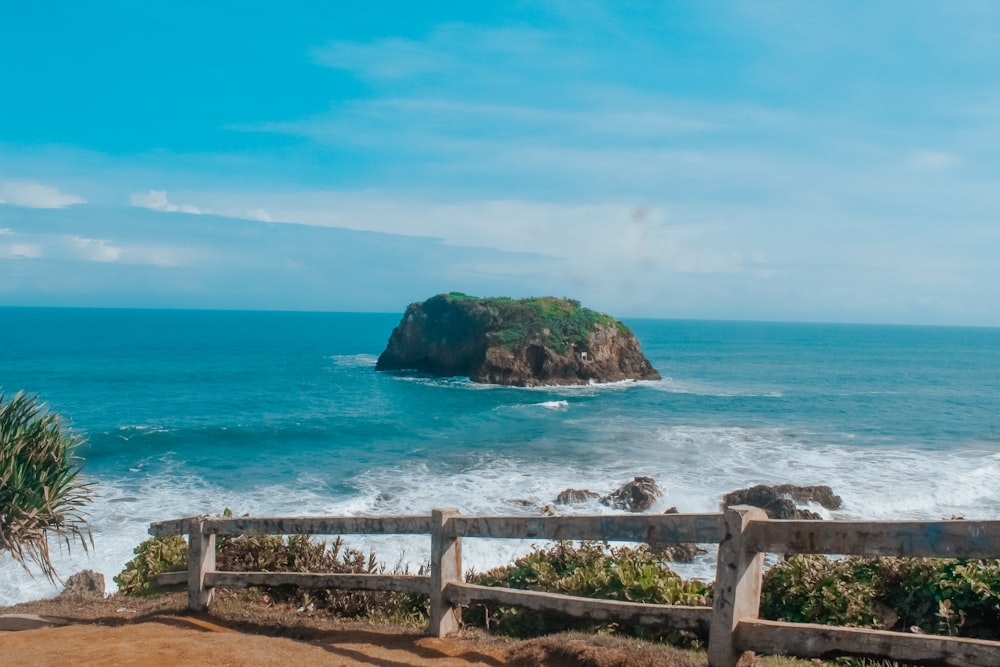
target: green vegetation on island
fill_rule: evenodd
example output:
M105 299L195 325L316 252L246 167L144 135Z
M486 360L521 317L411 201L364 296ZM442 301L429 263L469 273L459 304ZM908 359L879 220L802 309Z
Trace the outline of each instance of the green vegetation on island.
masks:
M442 296L449 302L461 304L471 310L480 311L488 323L488 332L503 346L513 350L533 339L546 344L561 355L576 345L584 345L597 326L616 327L627 334L632 332L623 324L609 315L583 307L577 299L546 297L533 297L518 299L507 297L493 297L481 298L458 292L452 292Z

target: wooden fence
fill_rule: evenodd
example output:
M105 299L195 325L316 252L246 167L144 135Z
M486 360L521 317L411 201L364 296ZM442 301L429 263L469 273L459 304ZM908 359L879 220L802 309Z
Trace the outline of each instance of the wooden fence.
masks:
M848 655L959 667L995 667L1000 665L1000 642L821 625L759 620L763 554L809 553L846 555L993 558L1000 556L1000 521L804 521L769 520L761 509L743 506L712 514L614 515L542 517L504 516L464 516L454 509L437 509L427 516L238 518L196 517L153 523L149 532L155 536L188 535L189 542L188 571L157 575L160 585L187 583L190 609L207 609L215 587L237 588L289 584L309 589L324 588L425 593L431 597L429 633L443 637L459 628L459 606L487 602L596 620L635 623L709 632L708 660L711 667L733 667L744 650L814 659ZM492 538L623 541L662 544L695 542L719 544L713 607L644 604L475 585L462 581L462 538ZM215 536L235 536L245 534L277 535L420 534L431 536L431 572L429 576L215 571Z

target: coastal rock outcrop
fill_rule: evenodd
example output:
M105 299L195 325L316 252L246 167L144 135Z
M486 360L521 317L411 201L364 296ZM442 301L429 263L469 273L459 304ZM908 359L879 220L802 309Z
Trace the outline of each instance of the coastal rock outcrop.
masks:
M376 365L378 371L415 371L440 376L467 376L474 382L516 386L567 385L614 382L626 380L657 380L661 377L641 351L638 340L626 326L607 315L584 308L575 300L546 297L515 300L507 298L479 298L450 292L410 305L392 334Z
M567 488L559 493L555 499L555 503L564 505L583 504L600 498L600 494L584 489L577 489Z
M653 478L640 476L633 479L607 496L601 498L600 502L616 509L622 509L632 512L641 512L650 508L658 497L663 494Z
M105 581L102 573L88 569L76 573L69 577L66 582L60 597L76 599L102 599L105 595Z
M818 513L796 507L796 502L801 503L814 502L828 509L838 509L841 504L841 498L833 493L829 486L800 486L783 484L774 486L759 485L730 492L723 497L721 505L723 509L736 505L749 505L763 509L771 519L802 519L817 520L822 518Z
M642 512L650 508L663 493L652 477L638 476L605 496L589 490L568 488L560 492L555 499L555 504L566 505L576 505L588 503L596 500L605 505L630 512ZM677 508L672 508L675 513Z

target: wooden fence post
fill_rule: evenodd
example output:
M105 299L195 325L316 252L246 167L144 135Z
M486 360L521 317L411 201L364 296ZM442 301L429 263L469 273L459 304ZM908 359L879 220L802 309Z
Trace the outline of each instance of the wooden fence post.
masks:
M719 546L714 594L713 612L708 643L708 662L710 667L735 667L742 653L734 644L734 632L740 620L753 620L758 618L760 601L763 554L749 551L745 544L744 533L749 522L767 520L766 512L758 508L746 506L737 506L725 510L724 517L727 534Z
M445 589L450 582L462 581L461 537L449 534L447 523L451 518L461 515L457 509L433 509L431 525L430 621L428 631L432 636L443 637L458 630L460 618L457 609L445 598Z
M205 585L205 573L214 571L216 566L216 554L215 550L216 538L215 533L205 534L204 529L204 519L194 519L190 522L189 535L188 560L188 606L190 610L202 611L206 610L212 600L214 589Z

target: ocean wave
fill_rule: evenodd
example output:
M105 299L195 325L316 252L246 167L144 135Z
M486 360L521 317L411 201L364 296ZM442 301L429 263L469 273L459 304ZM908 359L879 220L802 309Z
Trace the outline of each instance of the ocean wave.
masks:
M542 408L553 411L565 411L569 409L570 404L568 400L563 399L561 400L551 400L533 403L513 404L499 406L494 410L513 409L525 409Z
M122 425L117 427L117 436L127 441L133 437L141 437L172 432L176 429L158 425L137 424L135 425Z
M534 515L553 510L561 514L612 514L616 512L596 502L577 506L553 506L556 495L566 488L588 489L604 495L639 474L654 477L664 492L650 511L657 514L674 505L682 512L715 512L724 493L756 484L829 484L844 500L843 508L832 512L813 507L826 517L846 519L937 519L954 515L970 519L995 518L1000 512L996 489L1000 484L1000 454L994 446L936 451L913 447L869 446L849 441L824 442L820 434L780 427L666 425L575 445L532 443L520 455L466 451L402 464L377 465L344 479L321 469L304 469L285 482L235 489L224 483L208 483L191 468L167 454L148 457L158 472L149 475L140 460L136 474L114 480L92 480L98 499L91 507L95 549L90 555L76 549L69 554L56 550L54 563L64 577L86 567L104 573L109 592L115 588L112 579L132 556L132 549L147 537L149 522L229 510L259 516L425 514L435 507L454 507L469 515ZM428 557L429 539L423 536L393 537L350 536L347 543L365 549L374 548L385 563L403 562L416 570ZM55 595L58 591L41 577L29 577L5 555L0 561L0 605ZM466 567L482 570L507 562L531 549L533 541L488 541L476 539L465 544ZM713 565L708 555L692 565L677 566L685 576L710 577Z
M378 356L370 354L353 354L351 355L333 355L328 358L337 366L345 368L374 368L378 360Z
M702 381L692 380L679 380L669 377L665 377L658 381L648 382L650 387L659 391L680 394L688 394L698 396L731 397L755 397L778 398L784 396L780 390L745 387L721 386Z

